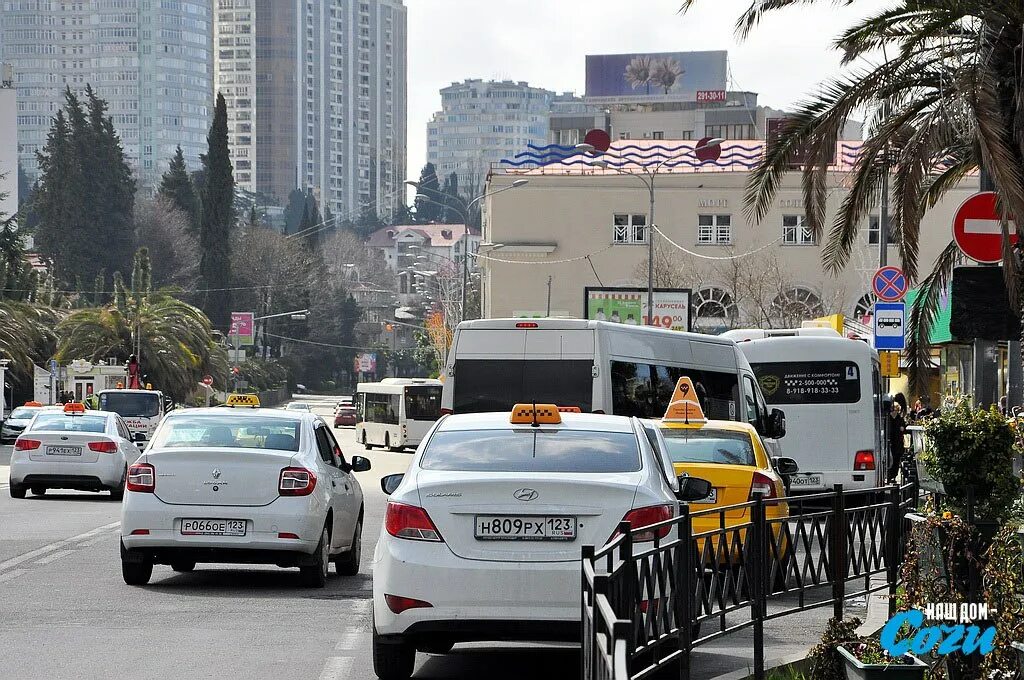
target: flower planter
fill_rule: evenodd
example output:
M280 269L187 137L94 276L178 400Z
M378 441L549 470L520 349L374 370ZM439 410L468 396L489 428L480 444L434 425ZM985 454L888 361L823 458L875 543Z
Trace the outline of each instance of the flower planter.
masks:
M904 656L911 663L873 664L865 664L859 661L855 655L840 645L837 650L843 658L847 680L922 680L929 666L910 653Z

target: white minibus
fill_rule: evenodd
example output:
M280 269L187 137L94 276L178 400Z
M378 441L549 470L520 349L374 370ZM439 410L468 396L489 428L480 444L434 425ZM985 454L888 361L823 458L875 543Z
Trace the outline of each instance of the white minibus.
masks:
M797 461L800 472L789 477L791 491L795 493L831 490L834 484L842 484L845 489L872 488L884 483L887 469L888 443L884 435L885 421L878 355L865 341L844 338L834 330L817 328L767 330L753 329L728 331L722 335L735 340L752 367L768 405L785 410L787 434L780 453Z
M442 403L442 413L509 411L517 403L553 403L592 412L660 419L664 412L680 376L692 378L708 418L751 422L765 437L780 437L785 431L784 413L768 411L750 366L733 341L719 337L649 327L588 320L543 318L539 319L490 319L461 322L457 327L446 363Z
M442 384L439 380L422 378L387 378L378 383L359 383L354 398L357 414L355 430L356 439L366 447L380 446L395 451L417 446L441 414L441 400Z

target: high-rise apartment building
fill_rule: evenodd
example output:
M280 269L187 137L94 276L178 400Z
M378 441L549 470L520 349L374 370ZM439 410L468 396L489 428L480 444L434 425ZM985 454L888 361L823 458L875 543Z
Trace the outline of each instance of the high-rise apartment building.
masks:
M199 156L205 149L212 108L212 17L210 0L78 0L71 2L52 0L13 0L4 2L0 14L0 60L13 64L18 98L18 159L30 177L37 174L36 152L44 147L51 120L63 103L66 86L80 95L88 84L109 104L108 112L122 140L127 159L135 171L141 187L154 188L179 143L191 169L199 168Z
M225 95L229 110L230 141L238 185L281 203L293 188L310 190L339 217L355 217L367 206L389 216L404 197L406 133L406 8L401 0L323 0L316 2L281 2L277 0L215 0L216 26L215 76L217 89Z

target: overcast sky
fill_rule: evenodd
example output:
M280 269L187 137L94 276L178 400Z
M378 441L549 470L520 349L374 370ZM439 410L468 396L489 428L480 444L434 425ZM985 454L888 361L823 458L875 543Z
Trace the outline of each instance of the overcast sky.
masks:
M408 0L408 174L416 179L425 160L426 123L440 107L439 88L470 78L524 81L550 90L584 92L585 54L706 50L729 50L731 78L729 89L759 92L759 104L783 109L810 92L819 81L839 72L839 55L830 48L833 37L855 17L883 5L883 0L860 0L857 12L837 9L832 2L821 0L818 8L799 7L770 16L747 41L738 42L733 33L734 22L752 0L703 0L685 16L677 13L681 0Z

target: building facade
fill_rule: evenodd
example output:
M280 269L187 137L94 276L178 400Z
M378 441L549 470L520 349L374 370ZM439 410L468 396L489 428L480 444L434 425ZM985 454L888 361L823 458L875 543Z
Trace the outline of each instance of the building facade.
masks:
M312 191L339 219L356 218L365 205L389 217L404 196L407 105L406 98L406 8L401 0L327 0L315 3L294 3L271 0L217 0L217 49L215 65L217 85L228 101L232 154L239 186L283 204L293 188Z
M191 169L199 168L199 155L205 152L212 107L213 79L212 41L213 37L212 4L207 0L176 0L172 2L147 2L143 0L81 0L73 3L54 0L13 0L4 2L0 18L0 60L13 64L18 98L18 158L27 175L34 178L38 173L35 153L43 148L53 116L63 104L65 87L81 95L89 84L109 105L108 112L122 140L126 157L143 188L154 188L179 144Z
M11 65L0 62L0 130L6 131L0 135L0 221L14 215L18 208L18 153L17 136L14 132L17 122L17 110L16 93L13 80L13 69Z
M654 176L656 220L654 282L657 287L691 289L693 329L712 332L739 327L789 327L806 319L839 312L862 320L871 311L870 280L879 263L877 214L866 219L846 267L834 276L823 268L823 245L807 227L799 173L785 175L771 208L759 224L747 219L743 199L755 160L745 159L763 148L764 142L749 140L723 143L721 160L712 163L664 167ZM646 287L651 198L640 165L621 168L641 177L583 165L554 164L545 168L493 171L486 190L493 193L526 176L530 182L515 191L495 194L486 200L483 243L502 243L499 251L483 249L480 261L483 272L483 315L489 318L545 315L550 275L551 313L583 317L586 287ZM976 190L976 180L970 180L927 213L921 231L919 264L923 276L950 239L950 225L958 204ZM827 224L831 224L847 192L849 171L860 142L839 142L829 190ZM656 141L613 142L610 156L627 143L641 154ZM888 248L888 263L899 263L897 248Z

